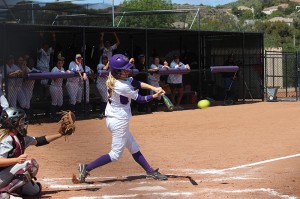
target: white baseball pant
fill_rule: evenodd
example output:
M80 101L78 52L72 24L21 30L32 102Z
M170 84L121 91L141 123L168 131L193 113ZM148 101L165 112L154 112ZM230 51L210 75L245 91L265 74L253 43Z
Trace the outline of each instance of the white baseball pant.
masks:
M107 117L106 119L106 123L108 128L112 135L112 141L111 150L109 153L109 155L112 161L116 161L120 159L124 151L125 147L128 149L131 154L137 153L139 150L139 146L133 137L129 130L129 120L122 120L111 117Z
M79 86L78 82L67 82L66 84L66 88L68 93L69 99L69 103L73 105L77 104L76 103L76 100L79 88Z
M58 86L50 85L49 89L51 97L52 100L51 105L56 106L62 106L63 104L63 90L61 86Z
M25 80L23 83L22 87L23 95L25 100L25 104L23 108L29 109L30 108L30 104L33 92L35 81L33 80Z

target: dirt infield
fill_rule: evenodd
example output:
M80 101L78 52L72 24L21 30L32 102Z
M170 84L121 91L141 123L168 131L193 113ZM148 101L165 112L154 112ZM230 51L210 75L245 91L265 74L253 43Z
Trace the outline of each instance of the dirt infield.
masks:
M77 175L78 163L87 163L110 151L111 137L106 128L105 121L96 119L77 121L77 133L66 141L62 139L44 147L31 147L27 152L30 157L36 158L40 165L38 179L43 185L44 189L41 198L89 199L107 198L214 198L300 198L300 102L262 102L252 104L210 107L204 110L199 109L171 112L159 112L151 114L135 116L132 119L130 129L140 146L142 152L153 167L159 168L162 173L169 175L169 181L156 181L152 179L147 179L144 172L126 150L120 161L106 165L91 172L91 176L87 178L88 184L73 184L71 178L73 173ZM56 124L33 125L29 126L29 134L33 136L49 134L58 128Z

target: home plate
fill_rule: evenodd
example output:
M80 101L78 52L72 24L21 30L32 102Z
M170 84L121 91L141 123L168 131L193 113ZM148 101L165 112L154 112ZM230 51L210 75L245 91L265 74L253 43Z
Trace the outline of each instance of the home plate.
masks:
M143 187L138 187L130 189L129 190L144 191L156 191L167 190L163 187L159 186L141 186Z

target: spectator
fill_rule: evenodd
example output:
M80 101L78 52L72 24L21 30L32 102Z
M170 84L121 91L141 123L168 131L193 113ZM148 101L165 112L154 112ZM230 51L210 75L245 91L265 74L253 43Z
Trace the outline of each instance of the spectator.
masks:
M100 40L100 51L102 51L102 56L107 56L109 61L113 54L113 51L117 49L117 48L120 43L120 41L116 33L114 31L113 35L114 34L116 41L116 43L112 45L111 45L110 41L106 40L104 44L104 33L101 33ZM100 64L102 60L102 59L101 57L100 60Z
M103 57L102 55L102 62L98 64L97 69L98 74L96 84L96 86L98 90L101 97L100 108L100 113L104 115L104 110L105 112L106 105L108 101L108 97L107 92L108 94L107 85L106 87L107 76L101 76L101 70L109 70L109 63L108 58L105 54Z
M167 83L169 84L171 92L171 100L175 106L175 110L181 110L183 109L180 105L183 94L183 87L182 78L182 74L171 74L168 76ZM170 68L177 69L177 68L182 69L190 69L189 65L187 64L183 64L180 60L180 59L179 55L174 55L173 58L173 60L170 65ZM175 99L177 93L177 97L175 101Z
M135 76L135 79L142 82L147 82L148 74L146 73L147 69L146 63L146 59L144 54L140 54L138 57L137 62L135 65L135 68L139 70L140 73L139 74ZM149 108L148 110L149 104L150 103L137 103L138 108L138 112L150 112ZM139 92L139 94L144 96L147 95L148 95L148 90L142 89L140 89Z
M83 59L81 59L81 66L84 67L85 67L85 73L83 74L83 78L80 79L79 85L79 89L77 99L77 103L79 103L80 104L84 98L84 83L85 85L85 94L86 92L85 97L86 97L85 101L87 110L90 111L89 103L90 97L89 99L90 90L89 81L89 77L91 77L94 73L94 71L88 66L84 63Z
M8 79L7 78L8 96L8 100L10 107L17 107L17 101L19 101L20 105L20 106L24 107L25 106L25 102L22 90L22 83L23 79L20 77L23 77L24 72L20 68L23 63L23 58L21 57L18 58L18 64L20 67L19 67L13 63L15 63L14 58L11 54L8 58L6 65L6 72Z
M77 101L81 101L81 93L79 93L80 86L80 82L82 78L87 78L86 74L84 73L83 68L81 64L82 57L81 54L76 54L75 56L75 60L69 63L69 70L75 72L79 75L71 78L68 78L66 83L66 87L69 97L69 106L70 110L74 112L76 111L76 114L79 114L79 112L81 104L77 103Z
M37 69L38 69L43 72L50 72L50 66L51 54L55 53L54 52L54 50L52 46L54 46L56 41L56 37L55 33L52 33L52 40L53 44L54 45L50 46L49 42L45 41L44 38L44 33L41 32L40 35L42 41L43 39L41 48L38 50L37 63ZM48 84L48 79L43 79L45 80L41 80L41 84L45 86L49 85ZM45 89L44 90L45 92Z
M63 87L62 89L63 82L63 78L56 78L51 80L51 84L49 88L50 93L51 97L51 118L54 119L56 118L56 112L60 110L63 104ZM50 71L58 73L61 72L61 73L65 73L64 67L63 67L65 59L64 57L58 57L56 66ZM69 70L68 72L70 72Z
M168 64L165 60L163 65L160 64L160 60L159 56L155 56L153 59L153 64L151 65L149 70L150 74L148 76L148 80L149 84L155 87L160 87L160 75L156 72L163 68L169 68ZM161 98L160 95L158 98L153 100L152 102L151 109L152 112L156 112L158 107L158 103ZM153 93L151 90L150 92L151 96Z
M27 116L27 118L29 121L31 117L31 113L30 106L34 87L35 81L36 80L25 79L23 80L22 89L25 101L25 104L23 108ZM33 58L28 55L25 55L24 58L24 63L23 68L24 74L27 74L33 72L38 72L40 71L33 67L34 63L34 62Z

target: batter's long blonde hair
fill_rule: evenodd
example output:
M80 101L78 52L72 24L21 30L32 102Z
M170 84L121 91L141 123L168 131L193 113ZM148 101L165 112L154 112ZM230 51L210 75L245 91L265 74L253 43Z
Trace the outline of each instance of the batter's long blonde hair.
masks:
M109 98L111 97L112 93L114 90L114 86L117 80L111 73L110 71L108 77L108 78L106 82L106 85L108 89Z

